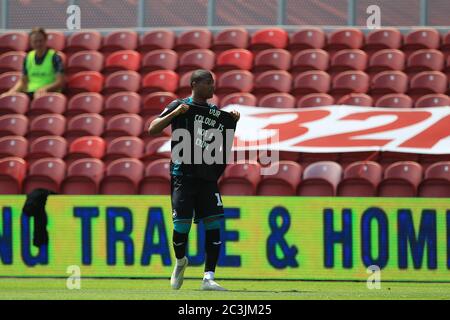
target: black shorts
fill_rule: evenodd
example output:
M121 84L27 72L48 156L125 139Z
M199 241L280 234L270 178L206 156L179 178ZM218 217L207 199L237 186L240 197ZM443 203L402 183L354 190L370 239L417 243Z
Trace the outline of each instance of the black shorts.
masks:
M194 217L194 223L198 223L203 219L213 217L221 218L224 214L223 205L217 182L184 176L171 176L171 196L173 221L188 220L192 220Z

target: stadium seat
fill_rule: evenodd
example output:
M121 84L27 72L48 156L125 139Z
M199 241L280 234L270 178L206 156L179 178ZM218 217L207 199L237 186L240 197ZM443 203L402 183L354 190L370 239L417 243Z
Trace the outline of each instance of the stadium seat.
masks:
M375 105L375 107L379 107L400 108L412 108L414 103L412 99L409 96L402 93L390 93L392 94L387 94L380 97L377 101Z
M303 153L298 153L298 159L294 161L298 162L305 168L309 165L313 164L314 163L326 161L327 162L339 162L340 153L321 153L305 152Z
M443 71L447 76L450 82L450 55L448 56L447 57L446 62L446 66Z
M257 104L257 100L255 96L253 94L249 93L233 93L223 97L220 103L221 107L225 107L225 106L233 104L237 104L251 106L256 106Z
M80 31L72 34L68 36L65 50L63 51L71 55L80 51L98 51L101 46L102 38L101 34L97 31Z
M273 27L271 28L267 28L261 29L255 32L251 37L249 46L249 50L254 51L252 52L260 51L273 48L284 49L287 45L289 41L289 37L287 31L281 28Z
M179 35L176 40L176 44L173 49L178 52L184 52L195 49L208 49L211 47L212 39L212 33L207 29L200 28L196 29L192 29L184 32Z
M103 87L104 79L103 75L98 72L92 71L83 71L75 74L70 77L67 83L67 93L72 96L79 93L86 92L95 92L100 93Z
M299 185L297 192L297 195L302 196L335 196L339 182L340 182L342 174L342 168L338 163L329 161L321 161L308 165L303 172L303 178Z
M133 114L138 114L140 110L141 100L141 96L134 92L118 92L108 97L105 101L104 108L102 114L107 121L114 116L120 114L128 113Z
M366 44L361 48L371 56L376 52L381 51L385 49L398 49L402 47L403 37L400 31L396 28L383 28L381 29L375 30L369 33L366 37Z
M405 70L405 74L406 73L411 76L423 71L443 71L445 62L444 56L441 52L435 49L422 49L414 52L409 56Z
M141 161L133 158L123 158L114 161L107 167L105 175L100 184L99 194L118 195L133 195L138 193L138 186L143 177L144 167Z
M66 126L66 119L64 116L57 114L44 114L33 119L30 124L29 130L27 134L27 138L30 144L37 138L44 136L61 136L64 134Z
M363 51L359 49L343 49L338 52L333 56L331 60L331 64L328 70L328 72L332 77L341 72L351 70L355 70L364 71L366 68L368 60L367 54Z
M252 92L256 97L261 96L266 94L278 92L279 93L288 93L291 91L292 83L292 77L290 73L286 71L280 70L273 70L269 71L266 71L258 75L255 79L254 87Z
M0 73L9 72L17 72L22 71L23 67L24 59L25 61L26 54L25 52L9 51L11 52L7 52L0 55Z
M103 137L108 143L118 137L125 136L133 136L138 137L143 131L143 119L139 115L135 114L120 114L111 118L107 123L105 131Z
M23 157L27 162L29 166L36 161L40 159L49 157L62 159L66 156L67 152L67 141L63 138L59 136L45 136L38 138L31 143L29 152L27 156Z
M155 92L148 95L144 97L142 108L139 113L142 117L146 119L150 116L157 115L161 114L165 107L173 101L177 99L177 97L174 93L168 92Z
M14 195L21 194L22 186L23 181L25 177L27 169L27 165L24 159L16 157L6 157L0 159L0 194L5 195Z
M339 162L342 167L344 170L349 166L354 163L361 162L375 162L379 164L380 153L377 151L365 151L361 152L349 152L341 153L339 156Z
M0 74L0 94L4 93L8 91L15 86L18 81L20 81L22 74L21 72L13 71L9 71L11 72L7 72Z
M74 96L69 100L65 114L68 119L70 119L80 114L85 113L101 113L103 106L104 100L103 96L98 93L92 92L88 92L86 93L81 93Z
M79 72L84 71L92 71L99 72L103 69L104 59L103 55L96 51L80 51L70 56L66 70L65 68L65 73L70 76Z
M370 96L366 94L362 93L351 93L347 95L346 95L339 99L340 100L336 103L339 105L359 106L364 107L370 107L374 105L373 102L373 98Z
M331 91L328 93L331 95L337 100L338 100L343 96L350 93L366 93L369 88L369 76L365 73L361 71L351 70L353 71L345 71L336 75L332 82L333 83Z
M323 71L317 70L312 70L301 73L295 77L293 84L293 88L291 94L297 97L297 98L302 97L311 93L327 93L330 89L331 79L329 74Z
M442 161L434 164L427 168L425 172L424 178L420 184L418 190L418 197L441 198L450 198L450 161Z
M118 71L113 73L106 77L105 82L104 89L103 87L102 93L104 96L108 96L118 92L124 92L122 91L133 92L138 92L140 87L141 82L141 78L140 74L135 71L125 70L127 71Z
M291 63L291 56L290 52L284 49L267 49L257 53L255 56L254 65L252 71L255 75L266 71L273 70L285 70L285 71L289 70Z
M257 191L257 195L262 196L295 196L297 188L300 182L302 173L302 169L301 165L295 162L291 161L281 161L274 163L267 169L269 173L272 170L277 173L268 175L263 175L258 187Z
M146 166L145 171L144 177L141 181L139 185L139 194L144 195L170 195L171 193L170 161L170 159L160 159L154 161Z
M105 140L100 137L96 136L84 136L74 139L70 144L69 151L65 158L66 163L69 165L75 161L80 159L89 158L93 158L100 159L104 156L106 148L106 144Z
M141 75L145 75L150 72L157 70L170 70L174 71L178 65L178 54L174 51L170 49L157 49L159 50L154 50L147 53L143 56L142 63L140 70Z
M67 129L64 135L70 145L75 139L80 137L87 136L101 136L104 130L105 123L104 119L101 115L93 113L88 113L84 114L81 114L72 118L69 122L68 120Z
M377 74L383 71L388 71L392 70L397 71L403 71L405 64L405 56L403 52L397 49L383 49L373 54L370 59L368 69L367 67L366 72L372 77Z
M106 75L109 75L115 72L120 71L126 70L133 71L138 71L141 65L141 55L137 51L129 50L122 50L111 53L105 60L105 65L102 72Z
M354 28L347 28L335 31L331 33L328 37L328 43L324 48L330 55L332 59L335 53L341 50L346 49L359 49L363 46L364 42L364 35L362 31L358 29Z
M0 54L10 51L20 51L24 52L27 51L29 44L29 37L27 33L22 32L18 32L12 31L13 32L8 32L0 34Z
M11 157L25 158L27 154L28 148L28 140L21 136L2 136L0 139L0 158Z
M15 93L7 95L0 96L0 115L13 114L25 114L28 110L30 100L27 94L21 93Z
M166 136L162 136L164 137L158 137L151 140L145 145L145 148L143 156L139 158L144 164L146 166L150 163L154 161L159 159L170 158L171 156L171 152L158 152L159 149L165 144L171 140L171 138Z
M420 164L412 161L400 161L392 164L385 169L384 177L378 187L378 196L383 197L415 197L417 192L417 188L422 179L422 168Z
M226 168L223 174L222 178L219 182L219 188L222 195L250 196L256 194L257 187L261 179L261 166L256 162L238 163L229 164Z
M379 153L379 158L378 162L383 168L387 168L388 166L398 162L407 161L419 162L419 154L410 153L394 152L385 152L387 151Z
M60 31L48 31L47 34L47 45L48 47L53 49L56 51L63 51L65 47L66 43L66 41L64 33Z
M144 143L140 138L132 136L127 136L125 137L120 137L116 138L109 143L107 147L105 157L104 155L103 160L106 166L110 164L113 161L122 158L134 158L139 159L142 157L144 149Z
M218 79L215 93L220 97L223 98L225 95L233 93L247 93L252 91L253 87L254 77L252 73L246 70L231 70L221 75Z
M312 93L304 96L297 101L296 107L299 108L317 107L326 106L330 106L334 105L335 102L333 97L325 93Z
M215 62L216 56L215 58L215 53L208 49L194 49L185 52L181 54L177 70L177 74L181 75L187 72L199 69L210 70L214 69Z
M159 137L170 137L171 135L171 127L170 125L165 128L160 134L156 135L149 135L148 130L151 122L157 117L159 116L155 115L148 118L145 121L144 127L142 132L139 138L144 141L144 145L146 145L151 141L155 140Z
M296 101L294 97L288 93L271 93L260 98L259 103L258 101L258 106L262 107L275 108L295 108L295 103Z
M138 43L138 35L135 31L127 30L122 30L120 31L115 31L110 33L103 38L103 42L100 51L104 53L107 56L113 52L123 50L136 50Z
M155 92L161 91L172 92L172 93L176 91L178 87L179 78L178 74L171 70L156 70L158 71L153 71L144 76L142 80L141 91L139 92L143 95L149 94Z
M370 93L376 102L381 96L392 93L405 93L408 88L408 78L406 74L401 71L384 71L375 75L371 80Z
M89 158L87 159L78 159L68 166L66 178L62 182L60 188L61 194L70 195L94 195L98 194L98 187L102 178L103 178L105 168L103 163L100 159Z
M410 88L407 93L415 101L420 97L429 94L444 94L448 88L448 84L447 77L442 72L436 71L425 71L419 73L412 78L410 82Z
M0 137L6 136L8 135L23 136L27 133L29 120L24 115L18 114L9 114L0 116Z
M232 70L250 70L253 65L253 59L254 57L252 52L246 49L242 49L231 49L221 52L217 57L217 61L214 70L215 73L223 74L224 72Z
M33 100L30 105L29 111L28 111L27 115L29 118L31 120L37 116L44 114L63 114L66 110L67 100L66 96L60 93L54 92L50 92Z
M292 65L290 71L294 78L300 73L312 70L316 70L327 71L329 64L329 54L325 51L321 49L307 49L297 53L293 56Z
M406 35L404 39L404 43L401 49L405 52L407 59L411 53L418 50L423 49L438 49L440 46L440 34L436 29L432 28L423 28L416 30L412 31Z
M445 106L450 106L450 97L444 94L430 94L428 95L423 96L417 100L415 104L415 108L440 107Z
M170 30L162 29L156 29L158 30L153 30L145 33L141 38L137 50L143 54L156 50L163 49L171 49L174 47L176 36L174 32Z
M23 182L23 194L29 194L34 190L38 188L46 189L54 192L59 193L59 188L62 181L65 177L66 169L66 165L64 161L60 159L56 158L45 158L35 161L29 168L29 172L27 176Z
M293 54L304 50L311 49L321 49L325 46L326 42L326 35L324 31L320 28L311 27L307 27L293 33L290 37L289 44L287 48Z
M192 91L190 79L193 72L194 71L190 71L184 74L179 78L179 82L177 90L175 92L178 97L185 97L191 94Z
M244 28L232 28L226 29L221 31L214 35L214 39L211 48L216 54L227 50L234 49L243 49L247 48L249 40L249 36L248 31Z
M383 170L381 166L377 163L372 161L359 161L351 164L345 168L343 178L338 186L337 192L337 196L352 197L376 197L377 191L377 187L382 178Z

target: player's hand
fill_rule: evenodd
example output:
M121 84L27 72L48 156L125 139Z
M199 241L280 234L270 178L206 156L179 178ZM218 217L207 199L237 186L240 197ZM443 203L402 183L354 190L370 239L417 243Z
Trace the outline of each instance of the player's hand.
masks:
M185 104L182 104L180 105L175 109L174 114L177 116L185 113L189 110L189 106Z
M36 99L43 96L47 93L47 90L43 88L40 89L36 90L38 91L35 91L34 95L33 95L35 99Z
M230 112L231 115L236 122L240 120L240 113L235 110L234 110Z

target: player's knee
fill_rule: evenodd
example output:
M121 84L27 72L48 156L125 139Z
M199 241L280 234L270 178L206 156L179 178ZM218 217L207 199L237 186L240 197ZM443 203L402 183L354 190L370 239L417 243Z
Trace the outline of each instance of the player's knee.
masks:
M204 220L205 230L213 230L220 229L221 221L223 219L214 219L212 220Z
M179 233L183 234L187 234L190 232L191 226L191 222L183 221L174 221L174 230Z

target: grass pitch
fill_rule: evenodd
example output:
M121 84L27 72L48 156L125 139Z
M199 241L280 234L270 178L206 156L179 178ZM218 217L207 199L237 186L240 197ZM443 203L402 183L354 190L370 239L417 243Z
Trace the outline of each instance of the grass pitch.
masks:
M364 282L319 282L287 281L252 281L216 280L230 291L224 292L206 292L198 290L202 281L186 279L181 290L175 291L170 288L169 280L131 279L81 279L81 290L69 290L66 286L66 279L29 279L5 278L0 280L0 300L70 300L74 299L79 300L312 300L332 299L337 300L356 300L360 299L377 300L417 299L450 300L450 283L381 283L381 289L369 290Z

